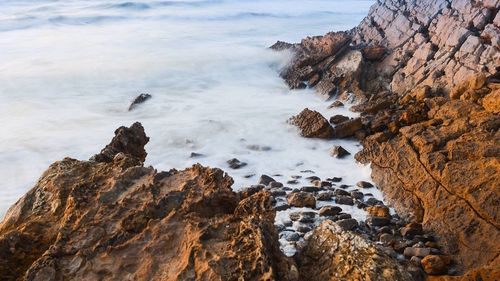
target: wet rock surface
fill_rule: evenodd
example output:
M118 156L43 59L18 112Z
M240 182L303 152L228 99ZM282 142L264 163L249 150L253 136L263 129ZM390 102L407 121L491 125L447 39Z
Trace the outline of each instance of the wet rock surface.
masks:
M341 120L339 116L329 120L335 125L333 137L355 137L363 141L364 148L355 158L363 163L371 163L373 180L383 191L388 201L406 221L418 223L424 230L434 232L444 254L451 255L454 271L427 270L433 274L453 273L468 276L489 275L492 266L499 263L500 243L500 213L499 209L500 155L499 80L500 46L499 1L491 1L405 1L387 0L377 2L360 25L348 33L339 33L338 37L347 36L351 44L327 56L321 56L311 53L310 60L304 59L312 45L323 37L307 38L292 46L298 57L282 77L287 81L301 76L290 73L302 69L309 69L307 77L317 77L318 84L310 84L322 95L334 91L339 100L358 103L351 109L361 114L358 120ZM405 231L405 239L421 235L411 233L423 231L409 227ZM369 224L384 224L383 220L373 217ZM363 203L370 205L379 205L375 198ZM355 53L361 49L361 62ZM291 87L301 83L295 79ZM350 60L350 67L346 67L346 60ZM385 235L384 241L391 241Z
M51 165L35 186L10 209L0 226L0 280L220 280L255 279L278 280L296 280L295 266L280 252L277 233L274 226L274 211L269 193L258 189L240 193L232 192L231 185L233 180L220 169L207 168L197 165L182 171L157 172L154 168L142 166L144 146L147 141L141 125L137 123L128 128L119 128L114 139L101 153L107 156L114 155L109 162L83 161L66 158Z
M329 139L333 137L334 132L329 122L319 113L315 111L310 110L306 108L301 113L293 117L288 121L292 124L298 127L302 136L310 138L318 138Z

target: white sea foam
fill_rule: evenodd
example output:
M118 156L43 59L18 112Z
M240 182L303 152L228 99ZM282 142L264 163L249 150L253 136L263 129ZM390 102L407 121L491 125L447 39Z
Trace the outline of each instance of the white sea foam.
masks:
M341 176L347 184L369 179L369 168L357 165L351 157L340 160L329 157L328 150L333 144L341 144L353 154L360 148L356 142L343 140L327 141L305 139L298 136L296 129L286 124L286 120L306 107L318 110L328 117L336 113L353 114L345 110L326 110L328 104L319 100L311 90L289 91L276 71L288 61L289 56L272 52L266 48L277 40L298 41L305 36L352 28L363 18L373 1L330 0L158 1L105 1L5 0L0 2L0 118L1 122L0 151L0 215L32 186L49 164L66 156L82 159L88 158L109 142L116 127L141 121L152 141L146 147L149 154L146 164L162 169L187 167L196 162L225 169L235 180L235 189L254 183L260 174L283 174L282 180L309 168L321 177ZM126 111L130 101L141 92L151 93L154 97L131 112ZM236 158L249 164L240 170L228 170L226 160ZM270 146L270 151L248 150L248 145ZM189 158L191 152L203 153L205 157L193 159ZM250 174L257 174L252 178L244 178Z

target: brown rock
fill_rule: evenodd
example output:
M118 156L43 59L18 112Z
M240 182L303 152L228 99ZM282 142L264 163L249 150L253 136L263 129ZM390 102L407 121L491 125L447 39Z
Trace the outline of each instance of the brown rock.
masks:
M100 153L93 156L91 160L99 162L111 162L118 153L122 153L128 156L135 158L141 162L145 161L147 154L144 148L144 146L148 143L149 139L145 133L143 127L138 121L128 128L123 126L115 130L115 135L112 140Z
M312 194L311 193L303 192L296 192L288 195L287 199L290 206L299 207L306 207L315 208L316 206L316 200Z
M231 189L233 180L221 170L207 168L197 165L182 171L157 172L154 168L141 166L146 153L141 149L147 140L141 127L138 123L130 128L118 128L115 138L101 153L110 162L83 161L67 158L52 164L30 191L10 208L0 226L0 271L2 280L81 280L85 279L134 280L189 280L193 279L212 280L262 279L271 280L294 280L292 272L293 265L279 250L278 236L274 226L275 215L269 194L263 191L257 192L242 200Z
M342 210L340 207L336 206L323 206L319 211L319 215L322 216L334 216L339 214Z
M371 243L360 236L352 232L345 231L332 221L326 220L319 225L313 232L311 236L308 240L308 244L299 256L300 269L300 280L322 281L329 280L412 280L411 276L397 262Z
M333 157L339 158L343 158L351 154L351 153L346 150L341 146L336 146L338 145L334 146L330 149L330 155Z
M349 117L341 115L335 115L331 117L329 121L330 121L331 124L339 124L346 121L350 119Z
M449 257L447 257L436 255L428 255L422 259L421 263L424 270L427 274L432 275L437 275L446 274L448 270L448 265L450 261Z
M341 123L335 126L333 130L333 137L337 138L341 138L352 137L355 133L358 130L362 129L363 125L360 118L356 118L354 119L348 120Z
M385 54L386 50L385 47L379 45L375 45L373 46L369 46L362 49L362 53L364 58L367 60L372 61L378 61L382 59Z
M295 116L290 119L290 123L296 126L300 129L302 136L310 138L320 138L327 139L332 138L334 133L332 128L327 120L319 113L315 111L312 111L307 108L306 107L299 115Z
M496 89L484 97L482 101L482 105L485 109L486 110L493 113L500 114L500 89Z
M378 217L390 218L391 217L390 212L388 207L384 206L372 206L366 208L367 213L371 216Z

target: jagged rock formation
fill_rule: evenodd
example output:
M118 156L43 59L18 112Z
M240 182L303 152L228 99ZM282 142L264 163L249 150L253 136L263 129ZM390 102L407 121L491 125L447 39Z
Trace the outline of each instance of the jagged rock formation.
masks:
M290 48L299 57L281 74L291 87L303 84L316 88L320 95L334 96L343 100L352 100L359 103L351 109L361 113L360 124L351 134L364 142L364 149L355 157L363 163L371 162L373 179L384 191L387 200L406 218L423 223L424 228L437 234L445 252L452 256L459 273L482 266L488 272L500 262L500 187L500 118L498 114L500 107L500 45L500 0L476 1L386 0L377 2L359 26L351 31L304 39L301 43L290 45L280 43L281 48ZM334 126L334 131L345 126L344 121ZM343 46L338 48L326 48L322 46ZM318 49L310 45L319 44Z
M66 158L51 165L35 186L10 209L0 226L0 280L242 280L296 280L298 275L296 267L280 252L277 234L274 227L274 212L269 194L264 191L253 193L236 193L231 190L232 179L219 169L207 168L197 165L183 171L157 172L154 168L141 165L145 157L144 146L148 140L140 124L136 123L129 128L122 127L117 130L115 138L99 155L89 162Z
M301 280L323 281L348 280L414 280L410 274L404 270L400 264L390 257L377 247L360 236L349 231L345 231L339 226L330 220L326 220L316 228L308 239L308 244L301 254L300 275Z

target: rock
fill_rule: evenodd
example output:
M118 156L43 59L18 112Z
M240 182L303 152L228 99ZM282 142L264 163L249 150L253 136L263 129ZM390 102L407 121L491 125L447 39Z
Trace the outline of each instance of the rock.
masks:
M198 164L181 171L158 172L152 167L144 167L141 161L146 157L142 146L148 141L139 123L130 127L117 129L115 139L101 152L110 162L84 161L67 158L52 164L30 191L11 207L0 224L0 271L3 279L14 280L75 280L94 279L125 280L188 280L200 275L209 280L265 279L276 280L288 280L293 263L280 252L277 233L274 225L275 215L269 194L261 190L243 199L230 189L234 180L221 170L203 167Z
M333 195L331 192L323 192L321 193L320 193L316 196L316 200L319 201L330 201L332 199Z
M288 233L285 237L286 240L289 241L298 241L300 238L299 234L298 234L294 232L290 233Z
M387 218L390 219L391 217L390 212L388 207L384 206L372 206L365 209L370 216L377 217Z
M377 227L386 226L390 224L390 218L382 217L372 216L368 218L367 217L366 223L371 227Z
M352 191L351 190L350 195L352 198L360 200L363 199L364 195L362 192L358 191Z
M328 109L339 107L343 107L344 105L345 104L338 100L336 101L335 101L327 107L330 108Z
M128 109L128 111L130 111L137 107L138 105L143 103L153 97L151 95L146 93L142 93L133 100Z
M333 157L339 158L343 158L351 154L351 153L346 150L341 146L334 145L330 150L330 155Z
M242 162L239 160L235 158L232 159L227 161L228 164L231 169L239 169L247 165L247 163L246 162Z
M273 181L268 184L269 188L280 188L284 186L281 182Z
M408 224L400 230L401 235L406 238L412 239L415 235L422 235L423 233L422 225L418 223L410 223Z
M190 158L198 158L206 156L203 154L192 152L191 151Z
M277 212L286 210L290 208L290 205L286 204L284 204L280 205L275 206L275 208L274 208Z
M299 114L291 118L290 121L291 124L297 126L300 130L302 136L309 138L316 138L329 139L333 137L334 132L328 121L321 114L316 111L313 111L306 108Z
M263 184L261 185L267 186L272 182L276 182L274 181L276 180L271 177L267 175L261 175L258 181L258 184Z
M498 90L493 91L485 96L482 100L482 105L484 108L486 110L493 113L500 114L500 89L496 89Z
M347 214L344 213L337 215L337 218L340 220L350 219L352 218L350 214Z
M373 45L375 46L369 46L362 49L362 52L364 59L371 61L378 61L382 59L386 51L386 50L383 46L377 45Z
M241 199L249 197L254 194L264 189L264 186L262 185L252 185L252 186L244 188L239 192Z
M383 202L372 197L368 198L365 202L366 204L370 206L383 205Z
M305 225L300 225L297 227L297 231L301 233L306 233L312 230L313 228L311 226Z
M299 183L299 181L295 179L293 180L291 180L287 181L287 184L295 185Z
M421 262L423 268L426 273L430 275L437 275L446 274L448 271L448 266L450 262L450 258L437 255L428 255L422 259Z
M315 181L321 181L321 179L319 177L315 176L310 176L305 178L311 182L311 183Z
M340 195L338 196L336 196L335 201L337 204L346 205L354 205L354 201L353 200L350 196Z
M350 218L346 218L348 219L341 219L335 222L343 229L346 230L352 230L358 226L358 224L357 220Z
M360 181L356 183L357 186L361 188L369 188L374 187L373 184L370 183L365 181Z
M247 145L247 147L249 150L260 151L269 151L273 149L269 146L252 145Z
M292 193L288 195L288 203L290 206L299 207L306 207L315 208L316 206L316 201L313 195L309 193L303 192L295 192L297 193Z
M342 180L342 178L340 177L334 177L326 180L329 180L327 181L336 182L341 182Z
M410 247L406 247L404 251L404 256L410 258L408 257L416 256L422 258L423 258L431 254L431 249L429 248L424 248Z
M319 213L320 216L334 216L339 214L343 210L339 207L337 206L325 206L321 208L318 213Z
M301 252L298 258L300 266L300 280L309 280L313 281L330 280L412 280L410 275L397 262L371 243L355 233L345 231L333 222L326 220L313 230L312 235L309 237L307 246Z
M385 245L392 245L394 242L394 236L388 233L384 233L380 235L379 240L381 242Z
M141 163L145 161L147 154L144 147L149 141L149 137L146 136L143 126L138 121L128 128L123 126L114 131L115 135L111 141L100 153L93 156L90 160L100 162L111 162L120 152L126 156L131 157L141 162Z
M336 196L350 196L350 192L349 192L345 190L340 189L336 189L334 192Z
M330 116L329 122L336 125L344 122L350 120L350 118L346 116L340 115L335 115L331 117Z
M300 191L307 192L318 192L322 189L320 187L314 186L304 186L300 188Z
M357 131L363 128L363 125L360 118L354 118L356 119L351 119L338 124L337 124L333 130L332 137L339 138L343 138L352 137L355 133Z

